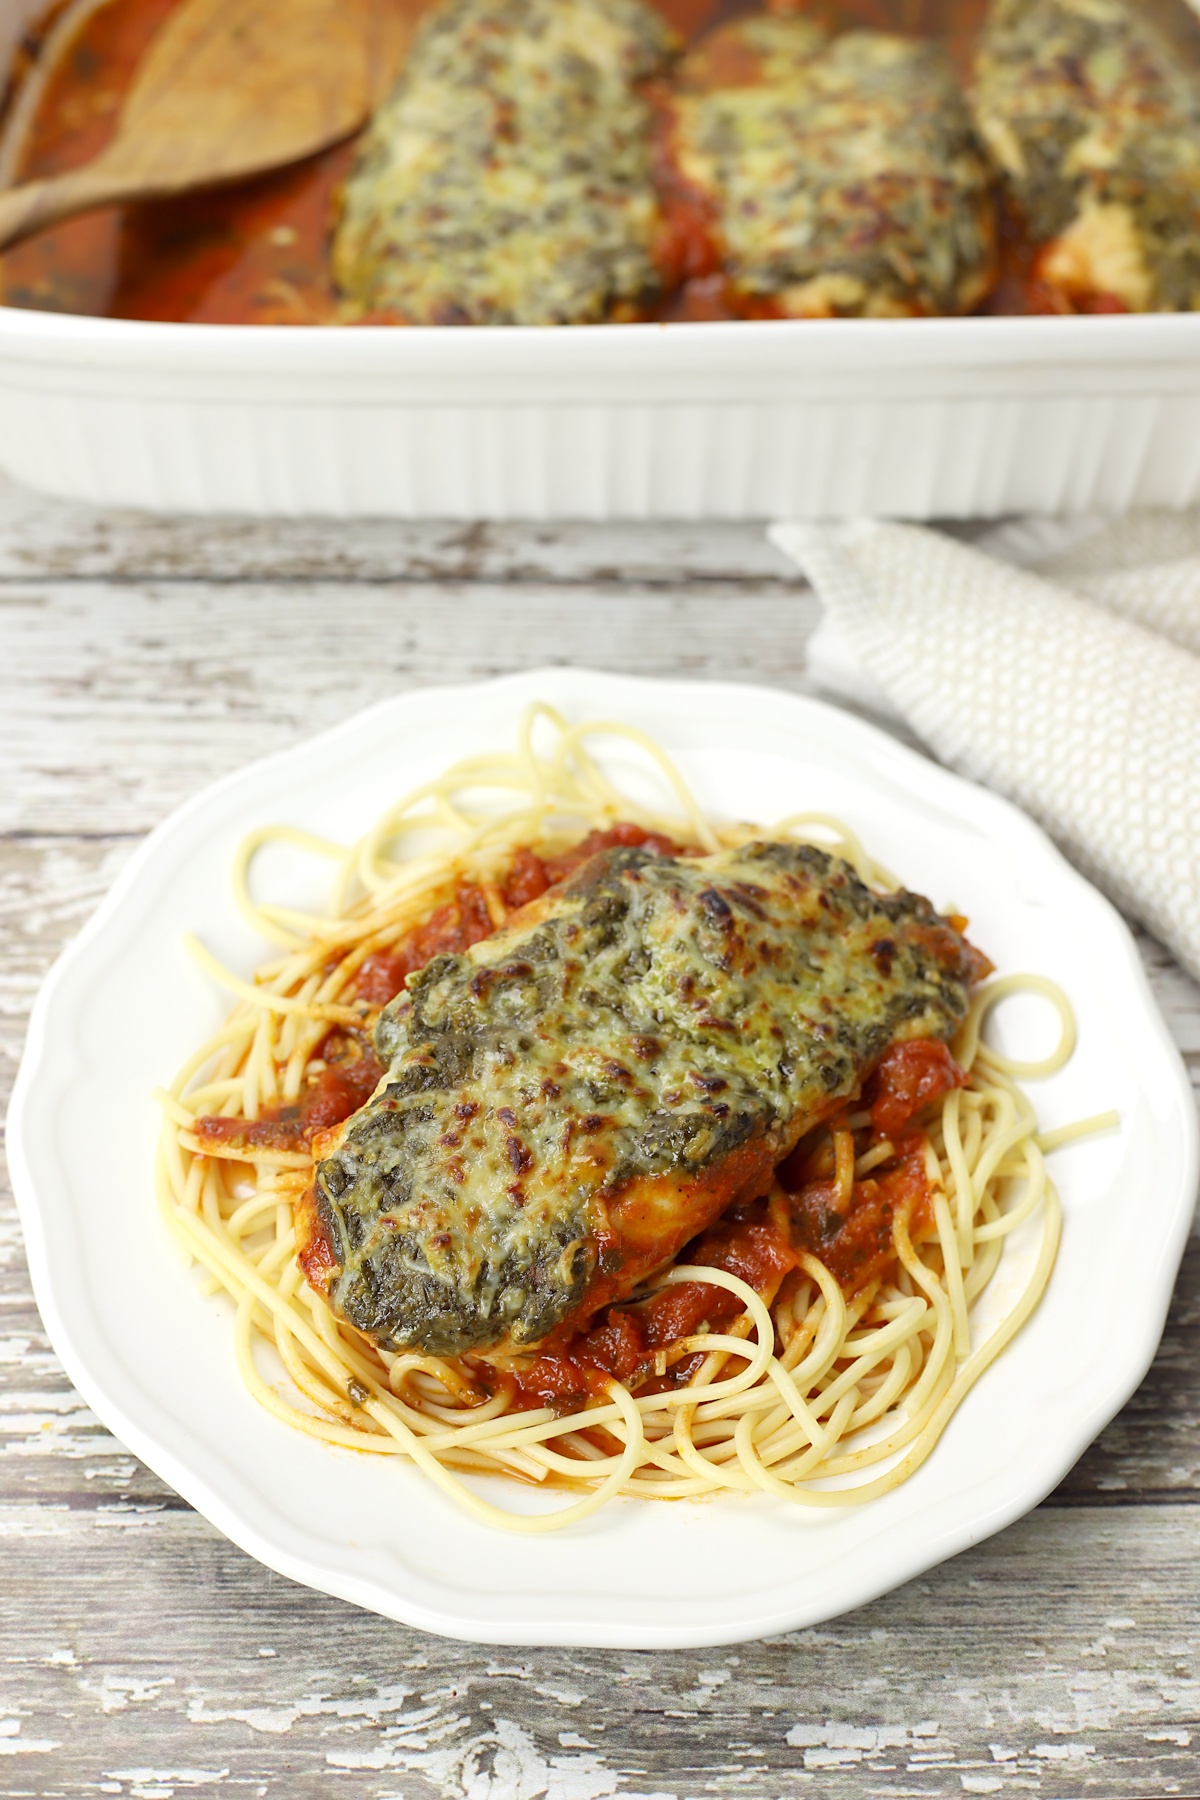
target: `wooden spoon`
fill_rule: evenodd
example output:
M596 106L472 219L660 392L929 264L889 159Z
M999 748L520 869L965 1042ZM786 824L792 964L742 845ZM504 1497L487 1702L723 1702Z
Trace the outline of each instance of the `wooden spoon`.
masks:
M0 193L0 249L75 214L109 204L163 197L200 187L236 181L304 158L358 130L390 87L412 34L412 17L393 0L182 0L153 38L136 71L111 143L86 165Z

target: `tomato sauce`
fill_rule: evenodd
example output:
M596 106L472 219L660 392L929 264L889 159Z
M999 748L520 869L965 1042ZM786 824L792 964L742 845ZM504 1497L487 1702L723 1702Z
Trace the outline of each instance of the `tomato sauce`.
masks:
M224 1149L306 1152L315 1134L342 1122L366 1102L384 1073L364 1033L333 1031L320 1049L325 1065L294 1103L266 1110L257 1120L208 1115L197 1120L195 1134L202 1148L219 1156Z
M868 1084L867 1099L873 1127L879 1138L896 1141L915 1116L948 1092L965 1085L966 1075L953 1058L947 1046L939 1040L918 1039L890 1046Z
M732 1291L712 1283L689 1282L665 1287L639 1304L612 1307L585 1331L570 1335L562 1346L540 1355L518 1374L514 1405L526 1408L547 1406L565 1414L576 1410L590 1396L601 1395L612 1376L646 1394L685 1385L704 1357L700 1351L678 1360L662 1375L655 1374L656 1356L696 1333L703 1326L716 1331L742 1315L743 1303ZM723 1219L680 1252L678 1263L716 1267L741 1278L757 1291L774 1294L783 1278L797 1265L795 1252L761 1203Z
M915 1146L878 1177L870 1176L854 1184L851 1200L844 1214L837 1210L836 1193L832 1182L811 1183L790 1197L795 1242L825 1264L848 1297L877 1281L894 1261L893 1226L897 1213L906 1219L910 1235L917 1242L927 1234L932 1217L923 1150Z
M333 197L353 158L353 144L343 144L277 173L231 187L150 204L104 210L63 223L0 256L0 300L16 306L135 319L206 323L317 324L336 322L337 304L327 261ZM56 173L90 159L109 141L138 58L178 0L109 0L86 23L51 77L16 174L22 180ZM797 0L792 9L848 25L940 38L964 71L988 0ZM682 196L667 194L663 265L687 278L685 288L663 307L662 316L684 319L725 317L705 225ZM661 10L689 41L727 19L760 8L744 0L658 0ZM986 310L1030 310L1028 257L1009 223L1004 280ZM389 0L406 13L423 10L422 0Z
M848 1295L878 1280L894 1258L892 1228L897 1213L906 1218L913 1242L920 1241L932 1227L931 1198L926 1174L923 1136L907 1129L948 1092L965 1085L966 1076L942 1041L919 1038L890 1047L867 1082L861 1101L853 1104L871 1115L867 1142L892 1142L896 1160L853 1184L849 1205L844 1205L833 1177L827 1139L815 1147L803 1142L777 1173L789 1197L794 1242L825 1263ZM830 1121L832 1129L845 1119Z

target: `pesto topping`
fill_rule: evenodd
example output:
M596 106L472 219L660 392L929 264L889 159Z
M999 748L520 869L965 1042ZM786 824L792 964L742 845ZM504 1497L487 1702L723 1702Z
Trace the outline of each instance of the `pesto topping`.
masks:
M938 48L867 30L849 32L831 39L809 19L770 16L737 22L717 33L685 60L675 111L674 150L679 172L711 201L728 275L745 294L774 301L790 316L927 314L964 312L981 300L993 277L994 223L989 172L949 66Z
M379 1018L374 1041L388 1077L317 1170L316 1205L339 1266L329 1290L333 1309L385 1347L416 1346L438 1354L535 1343L577 1307L599 1262L608 1205L643 1181L692 1179L753 1140L764 1143L776 1163L836 1099L850 1095L889 1044L913 1037L950 1037L965 1013L974 954L919 896L872 894L845 864L809 846L762 843L704 858L660 858L645 850L608 851L592 859L550 902L541 921L502 932L463 955L439 955Z
M651 297L657 285L650 253L659 215L651 178L650 118L638 85L664 65L674 41L655 9L639 0L446 0L422 24L396 89L373 120L343 191L333 246L334 278L355 313L385 310L415 324L548 324L604 320Z
M1062 249L1046 272L1049 279L1085 294L1109 294L1133 310L1190 310L1200 306L1200 71L1173 44L1140 0L995 0L979 53L974 101L980 128L1035 241Z

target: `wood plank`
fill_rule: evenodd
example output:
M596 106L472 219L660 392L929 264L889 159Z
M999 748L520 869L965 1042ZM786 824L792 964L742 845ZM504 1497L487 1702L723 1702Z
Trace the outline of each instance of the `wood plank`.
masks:
M126 586L26 583L0 589L0 638L4 645L7 698L0 712L0 765L15 773L0 789L0 832L107 834L144 831L174 805L215 777L409 688L565 662L636 674L763 681L809 692L803 649L819 610L811 593L781 588L754 595L715 584L699 589L578 587L567 597L549 587L368 585Z
M606 1796L819 1795L830 1800L1034 1792L1060 1800L1195 1793L1200 1785L1200 1542L1190 1510L1037 1515L879 1602L826 1626L732 1649L668 1653L477 1649L426 1637L291 1585L247 1559L192 1514L110 1509L94 1513L18 1507L5 1511L7 1644L21 1649L4 1667L0 1718L9 1720L1 1793L125 1793L139 1800L225 1789L277 1800L325 1800L330 1793L408 1800L605 1800Z
M103 578L122 583L188 579L219 582L337 580L345 582L515 582L608 585L621 581L796 585L795 568L768 544L760 523L638 524L463 524L443 521L211 518L186 518L91 508L32 493L0 477L0 583L35 578Z

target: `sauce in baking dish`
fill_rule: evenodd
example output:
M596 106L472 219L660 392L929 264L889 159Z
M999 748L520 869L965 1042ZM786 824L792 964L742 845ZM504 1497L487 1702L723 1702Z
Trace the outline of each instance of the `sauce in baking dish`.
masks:
M235 187L153 204L107 209L66 222L0 256L0 297L7 305L136 319L224 323L316 324L334 322L338 308L328 263L332 198L354 159L354 144L344 144L282 171ZM138 57L178 0L106 0L85 22L48 82L13 175L18 180L48 175L88 160L107 143ZM868 27L943 41L964 75L988 0L803 0L791 9L837 25ZM980 310L1011 313L1042 309L1036 281L1030 279L1032 256L1011 219L1001 219L1000 279ZM690 40L730 18L760 9L744 0L656 0L668 20ZM664 316L687 319L727 316L702 281L674 298ZM14 75L28 59L29 45L17 57ZM408 10L420 0L392 0Z

